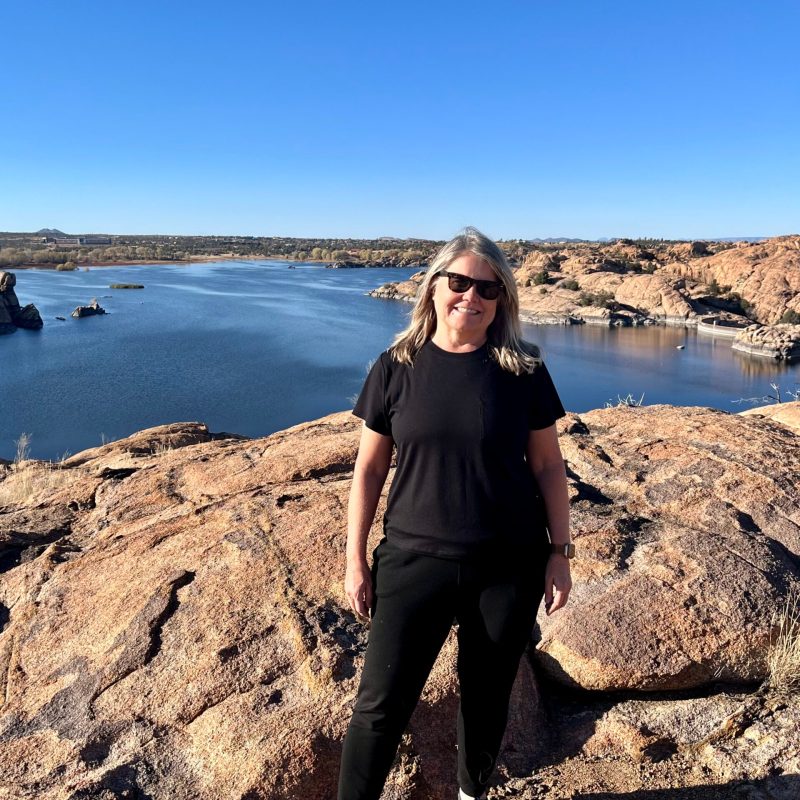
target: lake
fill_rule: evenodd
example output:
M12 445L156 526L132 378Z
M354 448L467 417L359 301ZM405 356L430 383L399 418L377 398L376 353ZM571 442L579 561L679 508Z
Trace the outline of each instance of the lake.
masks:
M329 270L320 265L267 261L227 261L186 265L145 265L96 268L87 271L18 270L16 292L21 304L34 303L43 317L45 328L0 337L0 457L12 458L21 432L31 434L31 457L55 459L158 424L193 420L205 422L212 431L228 431L256 437L351 406L362 385L368 365L407 322L410 304L367 297L364 292L385 282L403 280L417 270L408 268ZM525 337L540 344L565 408L580 413L630 394L648 404L703 405L734 412L753 406L732 401L771 394L770 382L795 391L800 383L800 365L784 365L731 351L730 342L697 334L693 329L525 325ZM109 314L79 319L68 316L77 305L86 305L95 296ZM110 283L144 283L145 290L109 290Z

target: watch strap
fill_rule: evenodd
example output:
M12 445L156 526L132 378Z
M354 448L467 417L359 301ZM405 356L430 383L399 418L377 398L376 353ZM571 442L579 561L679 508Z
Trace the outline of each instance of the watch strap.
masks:
M559 544L551 543L551 553L555 553L560 554L568 558L575 558L575 544L571 543L565 543Z

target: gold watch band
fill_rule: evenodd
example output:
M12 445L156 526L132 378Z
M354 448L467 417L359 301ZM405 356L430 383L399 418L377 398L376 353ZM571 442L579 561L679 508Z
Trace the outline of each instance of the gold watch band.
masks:
M554 553L560 554L568 558L574 558L576 553L574 544L570 542L570 543L555 544L551 542L551 552Z

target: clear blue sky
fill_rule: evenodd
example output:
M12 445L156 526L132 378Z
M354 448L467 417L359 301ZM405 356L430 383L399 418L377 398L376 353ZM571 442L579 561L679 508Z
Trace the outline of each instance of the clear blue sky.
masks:
M800 232L800 2L575 1L350 3L190 2L17 2L2 5L3 50L0 78L0 230L32 230L53 226L69 232L154 233L446 238L471 223L497 238L643 236L679 238L772 235Z

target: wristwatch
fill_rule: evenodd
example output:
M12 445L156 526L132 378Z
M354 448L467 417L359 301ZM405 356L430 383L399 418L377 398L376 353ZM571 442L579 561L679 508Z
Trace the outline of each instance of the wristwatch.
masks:
M551 553L555 553L560 554L570 559L575 557L576 553L574 543L567 543L559 544L551 543Z

